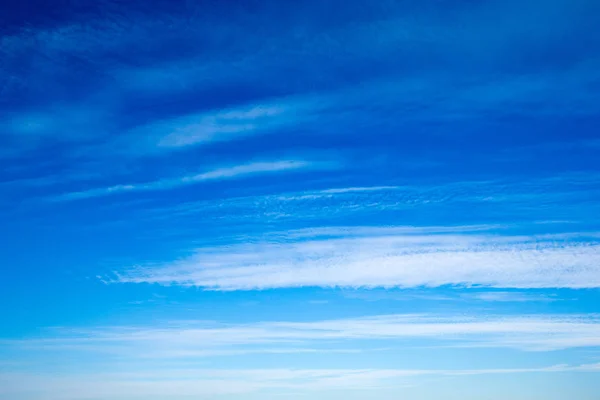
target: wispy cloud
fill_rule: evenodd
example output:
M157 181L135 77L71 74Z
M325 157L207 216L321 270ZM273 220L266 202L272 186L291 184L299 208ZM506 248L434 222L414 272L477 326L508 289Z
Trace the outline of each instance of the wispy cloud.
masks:
M283 112L283 108L273 107L255 107L245 110L241 110L221 111L215 115L205 116L198 118L187 117L193 123L183 123L180 121L173 123L171 127L160 126L153 129L161 130L164 136L157 145L163 147L179 147L192 145L206 141L213 140L219 140L221 136L240 134L257 129L257 124L263 121L263 128L273 124L270 120L264 127L265 121L280 116Z
M29 392L32 399L70 400L90 397L107 398L130 398L163 396L176 399L194 396L237 395L276 390L283 394L312 394L316 391L345 389L368 390L384 386L391 387L399 387L420 382L417 378L430 376L503 375L537 373L588 372L600 372L600 364L559 365L523 368L485 369L442 369L438 370L412 369L165 369L146 370L135 373L127 372L90 374L76 373L33 374L13 373L0 374L0 395L13 396ZM27 388L36 387L35 392L31 393Z
M71 200L92 197L105 196L122 192L165 190L206 181L232 179L248 176L294 170L325 167L326 163L311 162L302 160L278 160L280 161L262 162L257 162L246 164L220 168L197 174L142 183L121 184L103 188L92 189L84 191L68 193L58 197L57 200Z
M427 340L431 345L444 346L487 347L510 348L531 351L544 351L582 347L600 347L600 321L596 315L535 315L509 316L475 315L400 314L302 322L259 322L243 324L228 324L192 321L181 321L149 327L121 326L92 329L59 329L42 338L17 340L3 340L0 345L17 351L87 352L113 354L121 358L134 359L160 358L165 359L176 359L266 353L287 353L310 352L314 349L328 348L332 351L349 352L358 349L364 352L379 348L364 347L364 340L375 340L388 344L411 347L415 340ZM342 344L342 347L331 347L332 343Z
M502 221L505 213L512 214L511 224L518 218L518 222L534 222L554 220L558 224L557 216L575 219L577 211L594 207L588 200L596 195L596 180L590 175L587 181L579 182L567 173L555 177L555 182L546 177L522 181L501 180L441 182L437 184L387 185L336 187L317 190L304 190L282 191L276 194L235 197L220 200L218 206L211 201L200 201L183 203L152 211L157 215L162 213L169 216L201 214L206 218L218 212L219 220L230 219L238 221L274 219L288 221L292 220L313 221L310 225L323 224L324 220L339 219L335 224L347 224L350 218L372 216L376 211L380 217L387 213L412 209L417 217L424 213L432 212L443 215L445 219L455 219L461 223L468 221ZM473 207L468 214L455 215L455 211L463 207ZM411 214L402 214L403 221L411 221ZM422 226L422 218L416 218L415 222ZM398 215L388 215L386 219L398 218ZM273 210L279 213L273 218Z
M487 292L483 292L464 294L461 296L466 299L477 300L488 302L548 302L557 301L558 297L534 293L522 292L494 291L489 291Z
M345 237L303 237L295 240L267 242L201 249L197 249L197 255L184 260L159 266L139 267L119 273L116 281L126 283L157 283L165 285L180 285L222 290L242 290L309 286L332 287L408 287L454 285L478 285L509 288L591 288L600 286L600 246L597 232L554 235L524 236L464 234L411 234L395 233L384 228L379 231L375 229L365 236L356 236L349 232Z
M165 396L178 399L193 396L237 395L276 390L285 394L309 394L315 391L346 389L368 390L384 386L391 387L400 387L417 382L419 377L436 376L499 375L538 373L585 372L598 372L600 368L599 364L561 365L524 368L453 370L359 369L220 369L170 369L148 370L136 373L123 372L119 373L84 374L80 373L66 374L34 374L6 373L0 375L0 394L12 396L30 392L33 399L70 400L92 396L103 398L121 398ZM27 388L36 387L35 392L31 393Z
M482 291L479 289L470 289L466 292L458 290L446 291L443 293L437 293L431 290L423 290L423 288L408 290L387 290L383 289L377 290L348 290L343 292L344 298L364 300L367 301L420 301L443 302L451 302L460 303L477 301L482 302L504 302L508 303L519 302L550 302L563 300L555 295L547 294L533 293L529 291Z
M125 133L121 141L112 145L116 153L141 154L149 154L187 148L209 143L236 140L252 135L263 134L291 126L307 119L309 111L315 112L314 106L309 106L306 100L301 97L295 98L283 98L263 104L250 104L207 111L157 120L137 127Z

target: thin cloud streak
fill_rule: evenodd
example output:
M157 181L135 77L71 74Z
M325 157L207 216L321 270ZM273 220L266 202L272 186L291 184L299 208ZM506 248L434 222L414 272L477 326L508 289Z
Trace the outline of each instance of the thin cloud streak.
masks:
M578 204L589 206L585 201L596 192L595 181L576 185L570 173L553 177L561 182L560 190L547 178L540 178L517 182L497 180L485 181L470 181L421 185L395 186L338 187L319 190L284 192L277 194L227 198L220 201L217 207L213 201L203 201L189 202L148 211L154 214L163 214L171 218L175 216L201 214L206 218L215 213L220 221L227 219L232 221L265 220L265 219L309 221L321 224L323 220L356 216L362 213L391 212L402 210L413 210L420 212L419 208L450 207L476 204L487 209L484 215L489 220L491 211L518 213L521 222L535 218L536 223L541 219L548 220L550 211L552 216L573 213L572 209ZM544 207L531 205L543 203ZM274 216L272 210L277 210L278 214ZM347 223L345 218L341 223Z
M550 296L532 293L522 292L512 292L499 291L495 292L485 292L466 294L460 297L471 300L478 300L488 302L551 302L559 300L558 298Z
M463 293L461 292L454 292L439 294L417 290L347 290L343 292L344 298L368 301L415 301L448 302L463 303L476 301L477 302L503 302L507 303L524 302L530 303L535 302L551 302L563 300L555 295L548 295L537 293L531 293L527 291L479 291Z
M164 179L143 183L125 184L121 184L103 188L92 189L85 191L68 193L57 197L56 200L72 200L84 198L104 196L123 192L152 191L165 190L207 181L232 179L255 175L287 171L323 167L324 163L313 162L301 160L279 160L281 161L263 162L258 162L216 169L207 172L170 179Z
M309 322L260 322L244 324L225 324L194 321L184 321L152 327L119 326L91 329L74 329L62 328L45 337L17 340L5 340L0 343L3 347L23 352L28 350L38 353L44 351L70 351L112 354L129 359L158 358L170 359L218 356L250 353L294 352L311 351L297 346L301 344L329 348L332 343L344 343L343 349L332 349L341 352L357 349L364 351L377 350L359 343L364 340L377 340L387 344L394 342L402 346L413 346L415 340L425 340L436 346L483 347L511 348L527 351L547 351L580 347L600 347L600 320L597 315L528 315L518 316L468 315L454 316L431 314L396 314L344 319L320 320Z
M482 369L455 370L447 369L434 370L416 369L228 369L169 369L147 370L134 373L127 372L113 373L85 374L81 373L61 374L8 373L0 374L0 394L13 396L25 392L24 388L35 387L38 394L34 393L32 399L70 400L89 397L116 398L126 398L156 396L174 397L218 395L231 394L244 394L277 389L287 394L340 389L367 390L382 386L401 387L409 383L419 383L418 377L435 376L449 376L504 375L537 373L600 372L600 364L593 364L569 365L564 364L529 368Z
M467 286L478 285L502 288L589 288L600 287L600 245L597 232L585 233L527 236L464 234L395 234L385 227L380 231L374 228L369 235L325 238L300 238L294 241L276 241L198 249L196 255L182 261L149 267L141 266L117 273L116 283L156 283L164 285L196 286L216 290L245 290L312 286L317 287L409 287L455 285Z
M169 152L212 143L239 140L247 136L253 136L287 128L309 118L310 111L318 111L309 105L311 101L300 96L293 98L282 98L277 100L263 103L252 103L236 107L224 108L161 119L139 126L124 133L124 137L117 147L114 143L111 149L118 154L123 153L130 156Z

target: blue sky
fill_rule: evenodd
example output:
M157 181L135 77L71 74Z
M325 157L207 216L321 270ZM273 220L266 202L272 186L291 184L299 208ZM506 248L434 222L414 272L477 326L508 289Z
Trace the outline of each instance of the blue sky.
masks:
M600 155L600 4L594 0L310 2L275 1L229 2L152 1L148 2L3 2L0 17L0 317L0 398L19 400L71 400L308 399L462 399L596 399L600 388Z

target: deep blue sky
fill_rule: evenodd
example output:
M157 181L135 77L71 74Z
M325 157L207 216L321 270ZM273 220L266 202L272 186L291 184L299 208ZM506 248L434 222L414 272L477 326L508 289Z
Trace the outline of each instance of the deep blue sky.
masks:
M0 397L18 400L247 398L434 399L595 399L600 389L600 162L600 2L592 0L464 1L250 1L242 2L144 1L25 1L0 3L0 254Z

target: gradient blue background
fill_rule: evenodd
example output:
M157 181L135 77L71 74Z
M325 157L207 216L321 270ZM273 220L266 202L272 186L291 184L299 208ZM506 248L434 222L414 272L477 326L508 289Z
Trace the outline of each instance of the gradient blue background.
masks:
M7 1L0 3L0 328L0 397L10 399L157 399L221 398L468 399L596 399L600 390L600 223L600 3L592 0L464 1L262 1L236 2L146 1L117 2Z

